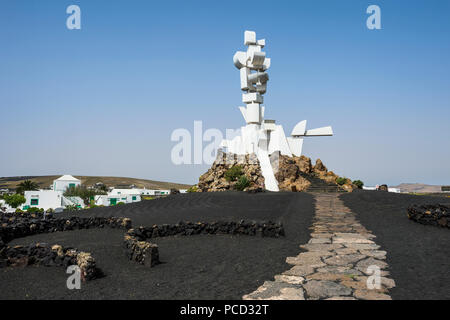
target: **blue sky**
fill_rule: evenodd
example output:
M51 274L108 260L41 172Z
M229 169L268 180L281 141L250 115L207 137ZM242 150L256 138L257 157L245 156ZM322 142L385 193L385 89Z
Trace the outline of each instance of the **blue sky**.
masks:
M307 119L309 128L332 125L335 137L313 138L304 141L304 155L320 159L337 174L363 180L367 184L413 182L450 185L450 129L449 125L450 113L450 1L264 1L249 5L242 1L158 1L48 0L44 1L0 0L0 176L57 174L127 176L196 184L199 175L208 169L207 165L172 165L169 152L176 143L169 141L172 130L179 128L193 129L193 120L202 120L204 128L238 128L244 124L237 106L242 105L238 70L231 64L234 51L243 50L243 30L256 30L258 38L266 38L266 55L272 59L268 91L265 97L266 117L275 119L289 132L298 121ZM73 3L79 5L82 13L82 30L66 29L66 8ZM366 29L366 8L372 4L380 5L382 30Z

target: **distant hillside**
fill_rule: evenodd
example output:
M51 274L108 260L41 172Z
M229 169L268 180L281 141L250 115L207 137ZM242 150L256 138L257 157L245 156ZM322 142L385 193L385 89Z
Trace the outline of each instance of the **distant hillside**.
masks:
M99 182L104 183L107 187L116 186L128 186L134 184L137 188L158 189L168 189L173 188L182 189L186 189L190 187L190 185L180 184L168 182L155 181L151 180L122 177L85 176L73 176L81 180L83 185L89 186ZM23 180L31 180L36 183L42 188L47 188L52 184L54 180L60 177L62 175L57 175L53 176L32 176L10 177L0 177L0 188L8 188L15 189Z
M432 193L441 192L441 186L416 183L403 183L394 187L396 188L400 188L401 192L420 193Z

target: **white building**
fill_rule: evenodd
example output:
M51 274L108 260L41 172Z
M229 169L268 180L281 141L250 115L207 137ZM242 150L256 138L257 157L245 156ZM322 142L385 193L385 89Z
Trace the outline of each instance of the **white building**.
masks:
M368 190L373 191L378 190L378 186L363 186L363 190ZM401 193L401 190L398 188L388 187L388 192L397 193Z
M166 195L170 195L170 190L151 189L145 189L146 188L142 189L138 189L136 190L140 190L140 194L144 196L155 196Z
M54 180L52 188L53 191L59 191L64 192L69 188L79 186L81 185L81 181L78 179L70 175L64 175L59 178L55 180Z
M140 202L141 200L141 195L139 194L124 194L112 193L108 193L108 195L96 195L94 201L95 201L95 205L100 206L113 206L118 204L119 203L129 204L131 203Z
M33 207L48 210L48 209L59 210L63 209L68 206L75 206L81 208L85 207L83 200L79 197L65 197L61 191L45 190L41 190L37 191L25 191L24 195L26 199L25 203L22 207L23 211Z

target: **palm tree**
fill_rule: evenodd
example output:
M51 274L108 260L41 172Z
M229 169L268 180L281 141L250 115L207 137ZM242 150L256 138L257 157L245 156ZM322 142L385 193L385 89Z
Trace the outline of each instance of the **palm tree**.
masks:
M16 189L16 193L23 194L24 194L25 191L34 191L39 189L39 185L36 183L30 180L26 180L22 182L21 182Z

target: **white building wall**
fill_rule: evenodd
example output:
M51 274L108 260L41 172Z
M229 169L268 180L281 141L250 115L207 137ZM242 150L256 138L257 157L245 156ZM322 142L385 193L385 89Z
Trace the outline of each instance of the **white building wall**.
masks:
M25 191L25 195L26 201L23 207L24 209L30 207L41 208L45 210L51 209L49 208L54 209L62 207L62 199L63 197L62 192L50 190L41 190L37 191Z
M53 186L53 190L55 191L59 191L64 192L71 186L75 186L74 187L81 185L81 182L78 180L54 180Z

